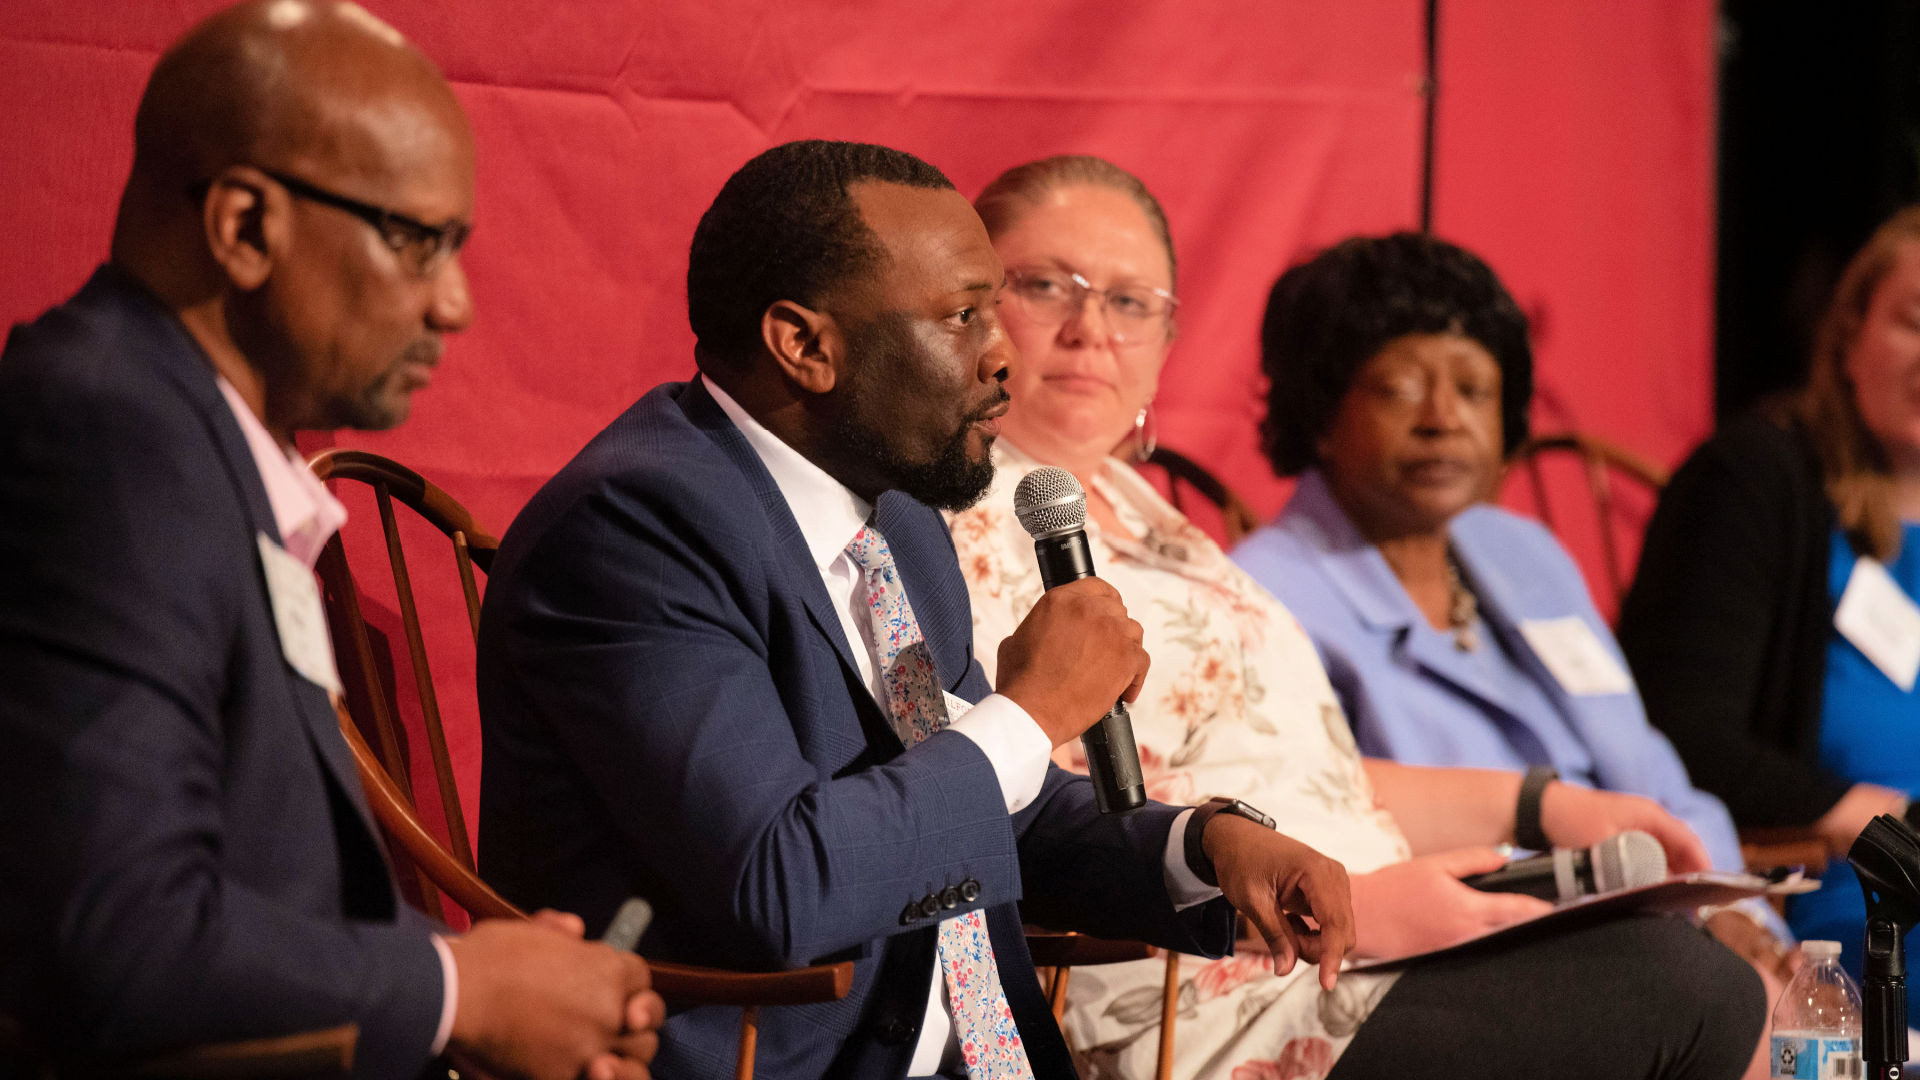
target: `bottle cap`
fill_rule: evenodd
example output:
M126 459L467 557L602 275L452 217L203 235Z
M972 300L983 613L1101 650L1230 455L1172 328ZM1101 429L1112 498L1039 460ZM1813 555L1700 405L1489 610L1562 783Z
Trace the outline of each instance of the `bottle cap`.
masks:
M1842 950L1839 942L1828 940L1806 940L1801 943L1804 955L1810 959L1830 959L1837 958Z

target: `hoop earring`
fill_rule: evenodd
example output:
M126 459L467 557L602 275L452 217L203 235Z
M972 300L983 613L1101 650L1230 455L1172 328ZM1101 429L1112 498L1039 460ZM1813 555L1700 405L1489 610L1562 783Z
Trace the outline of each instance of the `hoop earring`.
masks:
M1133 455L1136 462L1145 463L1149 461L1157 447L1157 421L1153 413L1151 400L1137 412L1134 422L1132 435L1133 447Z

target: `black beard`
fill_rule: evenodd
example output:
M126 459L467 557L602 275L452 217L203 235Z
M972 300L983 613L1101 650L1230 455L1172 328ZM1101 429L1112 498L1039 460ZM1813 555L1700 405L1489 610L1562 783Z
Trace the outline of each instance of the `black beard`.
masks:
M975 462L967 456L967 438L972 420L929 461L914 462L904 459L887 442L885 437L863 426L852 415L843 413L833 426L833 436L840 444L841 454L856 459L888 478L887 488L899 490L935 510L962 511L976 504L992 486L996 471L990 458Z
M992 486L995 470L990 455L979 461L970 460L967 449L968 436L979 413L969 417L930 460L918 462L906 459L890 442L884 428L862 419L867 415L873 372L887 370L889 360L900 360L912 354L914 343L904 340L898 319L882 316L848 333L849 373L844 401L829 427L838 457L884 479L886 488L900 491L935 510L962 511L976 504ZM1004 389L984 410L997 406L1006 396Z

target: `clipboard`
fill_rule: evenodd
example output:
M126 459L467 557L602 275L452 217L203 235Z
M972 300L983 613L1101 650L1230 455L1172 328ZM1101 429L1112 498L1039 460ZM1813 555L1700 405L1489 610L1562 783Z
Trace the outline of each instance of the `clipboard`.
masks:
M1653 884L1579 897L1558 904L1550 912L1468 937L1436 949L1387 957L1367 958L1346 963L1341 970L1361 972L1394 969L1414 962L1452 954L1510 939L1550 933L1557 929L1615 915L1642 912L1690 912L1700 907L1722 905L1751 897L1789 895L1815 891L1820 883L1796 873L1778 881L1743 873L1705 871L1671 876Z

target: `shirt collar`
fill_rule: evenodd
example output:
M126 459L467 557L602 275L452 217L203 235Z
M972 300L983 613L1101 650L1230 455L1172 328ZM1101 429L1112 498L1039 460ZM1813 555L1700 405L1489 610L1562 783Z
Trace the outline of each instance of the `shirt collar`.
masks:
M216 373L216 381L243 434L263 484L284 550L312 568L327 540L344 525L348 515L344 507L308 469L294 448L280 446L229 381Z
M700 380L714 400L743 435L771 475L794 516L817 567L824 573L840 556L869 518L874 508L755 420L726 392L702 375Z

